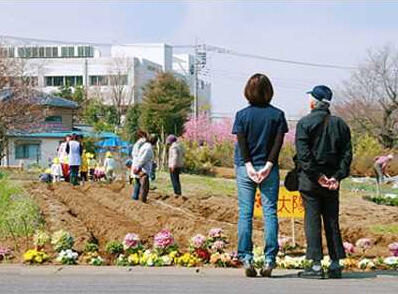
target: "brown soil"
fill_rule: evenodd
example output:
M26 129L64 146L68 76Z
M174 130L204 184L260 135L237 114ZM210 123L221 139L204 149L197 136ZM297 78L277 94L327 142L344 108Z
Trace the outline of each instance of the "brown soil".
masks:
M109 240L122 240L125 234L131 232L136 232L147 245L151 246L153 235L163 228L167 228L171 230L181 248L187 248L191 236L197 233L205 234L213 227L222 227L230 241L230 250L235 250L237 243L237 218L238 214L236 198L225 196L212 196L190 195L186 201L151 191L147 204L130 200L131 187L119 182L110 185L103 183L88 183L84 186L74 188L66 183L61 183L50 188L43 184L36 183L27 185L28 192L36 199L42 210L46 223L47 229L52 232L61 228L69 231L76 237L76 250L82 250L85 242L94 238L98 240L102 249ZM341 204L341 224L343 239L354 243L359 237L370 237L376 245L369 253L373 255L388 255L387 245L393 241L398 241L398 234L375 234L369 231L369 226L376 224L389 224L398 223L398 211L397 207L380 206L364 200L357 196L342 197ZM262 245L262 220L255 220L253 236L255 244ZM287 219L280 219L280 236L291 236L291 221ZM303 220L296 220L296 240L300 245L304 245Z

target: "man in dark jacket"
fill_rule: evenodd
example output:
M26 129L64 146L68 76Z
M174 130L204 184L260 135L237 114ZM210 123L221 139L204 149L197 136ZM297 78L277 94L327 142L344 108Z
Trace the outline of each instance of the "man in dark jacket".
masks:
M339 189L341 180L348 176L352 159L352 153L350 129L341 118L330 115L329 109L332 97L332 92L327 86L316 86L310 93L309 91L311 112L297 123L296 134L297 163L299 168L299 189L303 199L305 210L305 230L307 242L306 258L313 261L313 266L298 274L304 278L323 278L324 274L320 263L323 257L322 245L321 216L323 221L331 264L329 271L329 278L341 278L340 259L345 258L345 254L339 226Z

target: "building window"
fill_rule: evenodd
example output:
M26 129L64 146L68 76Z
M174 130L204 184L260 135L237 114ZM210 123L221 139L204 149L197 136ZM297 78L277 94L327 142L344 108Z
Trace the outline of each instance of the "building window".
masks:
M128 76L126 75L114 75L110 76L110 84L113 85L127 85L128 83Z
M14 56L14 47L0 47L0 56L2 57L6 57L13 58Z
M39 50L39 57L41 58L45 57L45 48L44 47L40 47Z
M74 47L61 47L61 56L64 57L74 57L75 53L74 55Z
M93 86L107 86L108 84L108 77L104 75L97 75L93 76L90 76L90 85Z
M62 117L60 116L50 116L45 118L45 122L56 123L62 123Z
M58 47L52 47L52 57L58 57Z
M93 47L89 46L78 46L78 57L93 57L94 53Z
M38 160L39 159L40 151L39 153L40 147L40 145L38 144L20 144L15 146L15 159L34 159Z
M45 78L45 85L48 87L70 86L71 87L79 86L83 85L83 76L48 76L46 77Z
M32 47L32 57L36 58L39 57L38 50L38 48L36 47Z

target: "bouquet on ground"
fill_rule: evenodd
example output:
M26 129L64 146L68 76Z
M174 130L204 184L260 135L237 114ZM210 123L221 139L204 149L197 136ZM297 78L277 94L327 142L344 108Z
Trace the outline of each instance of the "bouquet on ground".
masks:
M394 243L389 244L388 247L389 250L392 255L392 256L397 257L398 257L398 242L394 242Z
M372 247L372 243L370 239L368 238L360 238L362 239L358 239L355 244L355 247L361 249L363 254Z
M184 253L183 255L177 258L175 263L178 265L188 267L194 267L200 265L201 261L202 260L195 255L197 254L188 253Z
M143 247L141 243L140 239L138 235L134 233L128 233L124 238L123 243L123 247L125 254L129 255L135 253L139 254L140 253L143 251Z
M227 252L222 253L218 252L214 252L213 254L212 252L210 259L210 263L218 267L237 267L240 265L237 254L235 253L225 253Z
M12 250L7 247L4 247L0 246L0 261L5 260L7 260L13 257L12 252Z
M191 238L190 243L189 250L191 254L192 254L203 262L205 263L209 262L210 258L210 253L207 246L207 239L204 235L198 234Z
M23 256L24 262L31 264L41 264L46 261L49 260L49 256L46 252L37 250L38 249L30 249L26 251Z
M112 255L118 256L118 255L123 253L123 244L119 241L108 241L106 245L106 252Z
M67 250L62 250L60 251L56 260L62 264L67 265L72 265L77 263L78 255L78 253L73 251L72 249L65 249Z
M153 250L146 250L142 255L139 260L139 264L143 266L147 266L151 267L156 266L167 266L172 265L173 261L173 260L168 254L160 255L158 254L156 250L152 251ZM129 256L129 260L130 264L134 265L138 265L137 262L137 256L138 255L134 254Z
M51 241L51 238L49 234L42 230L37 230L39 231L36 231L33 237L33 241L35 246L37 250L43 249L45 245Z
M84 252L84 256L83 254L82 259L83 263L89 264L90 265L99 266L104 264L104 260L103 259L99 254L99 245L93 242L89 242L85 244Z
M207 248L212 251L210 252L216 253L216 252L220 253L224 253L228 243L228 241L221 228L214 228L209 231L208 237L206 242L207 244Z
M53 247L56 252L60 252L64 250L72 249L72 248L74 244L74 239L70 233L66 231L62 230L60 230L52 234L51 241L51 245L52 243Z
M169 230L165 229L164 229L157 233L154 237L154 251L160 256L167 255L173 251L178 251L178 247L173 236Z

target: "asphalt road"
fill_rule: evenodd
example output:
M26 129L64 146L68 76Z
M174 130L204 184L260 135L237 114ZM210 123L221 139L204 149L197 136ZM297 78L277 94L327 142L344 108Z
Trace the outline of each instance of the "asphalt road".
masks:
M208 294L217 293L259 293L263 294L282 293L292 293L297 294L306 293L331 293L335 294L358 293L398 293L398 272L358 273L346 273L342 280L304 280L297 278L297 271L275 271L273 278L245 278L242 274L242 270L234 269L214 269L160 268L142 268L98 267L76 266L72 267L3 265L0 268L0 293L114 293L156 293L169 294L183 293L191 294L204 293Z

